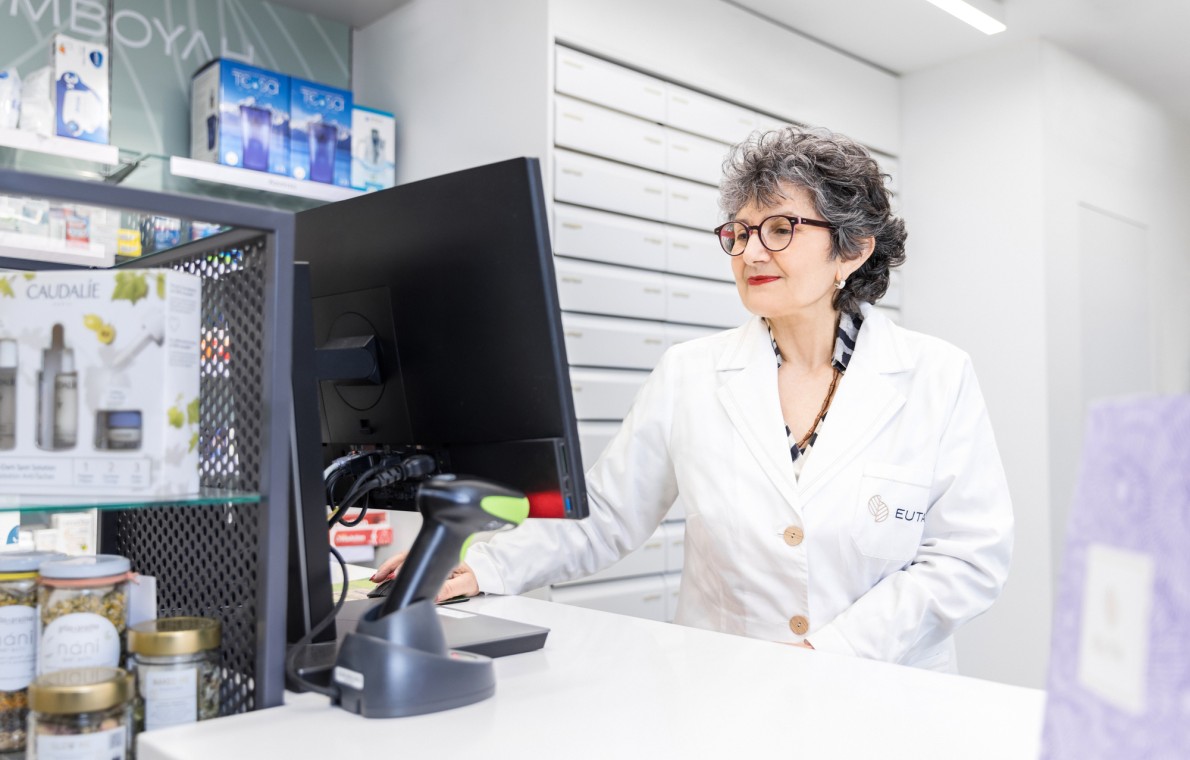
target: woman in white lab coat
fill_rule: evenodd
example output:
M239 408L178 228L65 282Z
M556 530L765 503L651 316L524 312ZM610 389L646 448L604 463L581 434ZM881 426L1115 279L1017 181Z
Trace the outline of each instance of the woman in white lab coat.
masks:
M735 148L726 162L720 200L728 222L715 231L732 267L740 296L754 317L740 327L671 347L648 379L618 433L586 476L591 515L586 521L533 521L472 548L441 594L514 593L595 573L642 545L678 499L686 510L684 563L676 622L827 651L953 672L953 632L992 605L1005 583L1011 555L1013 518L1006 481L984 403L968 356L941 340L900 328L872 306L887 290L890 269L904 262L905 228L890 210L890 195L876 161L856 142L828 131L791 128L754 136ZM387 577L400 563L400 556L378 569L375 579Z

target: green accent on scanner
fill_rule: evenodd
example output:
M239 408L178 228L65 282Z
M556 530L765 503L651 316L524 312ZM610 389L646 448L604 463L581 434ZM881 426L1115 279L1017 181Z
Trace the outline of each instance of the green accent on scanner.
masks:
M460 563L464 563L468 549L473 542L477 534L471 534L465 541L460 551L459 558Z
M482 509L492 515L518 526L527 518L530 508L528 499L524 497L514 497L498 495L482 497L480 504Z

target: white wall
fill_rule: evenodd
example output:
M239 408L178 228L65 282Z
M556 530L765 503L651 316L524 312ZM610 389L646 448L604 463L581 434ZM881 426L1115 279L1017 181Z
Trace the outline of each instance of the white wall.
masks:
M550 24L557 39L744 105L803 123L828 127L886 153L897 156L900 145L898 78L718 0L550 0Z
M404 4L384 18L353 33L353 86L359 104L394 112L397 126L396 182L402 183L520 156L543 157L548 147L550 71L553 62L544 0L421 0Z
M904 325L952 341L971 355L988 407L1009 482L1016 519L1016 541L1012 576L998 604L959 633L959 665L964 674L1033 686L1043 686L1050 630L1050 526L1048 512L1047 366L1046 361L1042 96L1040 43L1031 43L904 77L902 81L902 163L903 211L909 231L905 284Z

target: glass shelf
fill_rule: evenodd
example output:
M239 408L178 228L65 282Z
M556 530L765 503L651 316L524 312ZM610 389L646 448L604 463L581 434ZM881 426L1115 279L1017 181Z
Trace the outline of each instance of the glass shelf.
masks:
M0 511L43 512L98 509L103 510L119 510L166 506L171 507L191 507L218 504L247 504L260 502L261 494L226 489L206 488L196 494L165 496L151 496L140 494L82 495L14 495L0 494Z

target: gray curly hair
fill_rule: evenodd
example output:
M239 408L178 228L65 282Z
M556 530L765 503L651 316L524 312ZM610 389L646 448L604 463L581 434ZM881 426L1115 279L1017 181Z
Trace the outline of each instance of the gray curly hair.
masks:
M831 258L855 259L862 251L860 240L875 237L875 248L870 258L849 277L845 287L834 295L833 306L841 312L858 313L861 301L874 303L887 292L890 269L905 262L905 222L891 213L890 193L885 184L886 176L866 148L847 137L827 130L790 126L775 131L757 132L733 148L723 163L723 180L720 186L720 206L730 220L747 204L774 205L784 198L782 183L807 189L821 217L837 227L831 234L832 245Z

